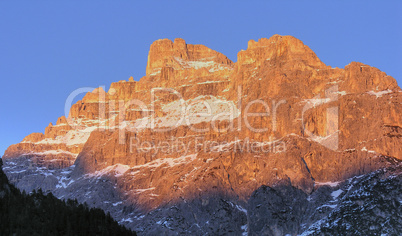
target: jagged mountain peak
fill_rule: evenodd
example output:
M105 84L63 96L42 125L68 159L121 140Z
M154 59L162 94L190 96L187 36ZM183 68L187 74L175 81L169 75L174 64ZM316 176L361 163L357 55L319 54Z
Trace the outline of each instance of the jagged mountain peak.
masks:
M269 38L262 38L257 41L253 40L249 40L247 50L240 51L238 54L238 62L237 60L238 67L245 65L251 64L254 66L259 66L265 62L263 61L274 61L277 63L292 63L292 64L296 63L301 62L316 69L321 68L326 68L325 64L319 59L313 51L300 40L292 36L282 36L276 34Z
M164 67L173 68L177 70L184 69L192 69L209 68L216 64L221 64L225 66L231 66L233 62L222 54L203 45L199 45L187 44L182 38L176 38L173 42L169 39L164 39L158 40L151 44L147 62L146 75L149 76L154 75L160 72Z

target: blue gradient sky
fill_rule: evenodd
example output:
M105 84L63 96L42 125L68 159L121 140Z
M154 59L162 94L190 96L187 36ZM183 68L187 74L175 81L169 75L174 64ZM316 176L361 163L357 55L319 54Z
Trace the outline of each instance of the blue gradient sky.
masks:
M155 40L162 38L182 38L192 44L203 44L228 56L231 60L236 61L237 52L247 47L248 40L269 37L274 34L293 35L312 48L325 64L342 68L352 61L359 61L377 67L397 79L398 83L402 85L402 13L402 4L397 1L314 1L298 1L282 3L270 1L249 1L242 3L234 1L199 1L188 3L181 1L142 1L145 3L131 3L131 1L68 1L0 1L0 75L2 91L0 93L0 156L9 145L20 142L25 136L33 132L44 132L44 128L51 122L55 123L57 118L64 114L64 103L70 93L80 87L96 87L104 85L108 88L111 82L126 79L132 76L137 80L144 75L149 46Z

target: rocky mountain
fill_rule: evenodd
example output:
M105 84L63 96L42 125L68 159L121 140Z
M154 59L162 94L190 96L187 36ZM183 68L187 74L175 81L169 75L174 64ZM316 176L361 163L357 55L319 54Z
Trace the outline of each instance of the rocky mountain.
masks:
M248 48L239 52L237 62L233 62L224 55L204 46L187 44L181 39L156 41L151 45L146 70L146 75L137 82L132 79L112 83L108 91L99 88L87 93L83 99L72 105L67 118L60 116L55 125L49 124L44 133L29 134L21 143L10 146L3 156L7 177L19 188L28 191L41 188L63 199L72 198L106 210L121 223L142 234L206 234L293 235L370 234L383 233L396 236L400 231L401 215L400 177L402 154L402 93L394 78L375 68L358 62L352 62L344 68L333 68L324 64L310 48L294 37L275 35L268 39L252 40L248 42Z

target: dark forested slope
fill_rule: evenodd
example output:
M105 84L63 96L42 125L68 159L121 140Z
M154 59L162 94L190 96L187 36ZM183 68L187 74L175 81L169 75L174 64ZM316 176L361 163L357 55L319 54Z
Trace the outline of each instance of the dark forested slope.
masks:
M51 194L44 195L42 191L34 192L30 194L22 193L19 190L9 183L7 177L1 169L2 161L0 158L0 235L96 235L137 235L113 220L109 214L106 215L101 209L90 209L87 205L79 204L74 200L67 200L66 202L58 199Z

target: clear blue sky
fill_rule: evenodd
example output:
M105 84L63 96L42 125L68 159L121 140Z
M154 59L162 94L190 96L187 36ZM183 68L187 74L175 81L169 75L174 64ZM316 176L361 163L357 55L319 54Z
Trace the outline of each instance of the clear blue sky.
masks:
M105 85L107 89L111 82L126 79L132 76L137 80L145 74L146 59L150 44L155 40L162 38L182 38L192 44L203 44L226 55L235 62L238 50L246 49L248 40L271 36L275 34L292 35L300 39L317 53L323 62L332 66L343 67L351 61L359 61L379 68L395 78L402 84L402 4L396 1L285 1L246 1L242 3L234 1L194 1L190 3L183 1L143 1L139 3L127 1L0 1L0 75L2 91L0 93L0 156L9 145L20 142L25 136L33 132L43 132L45 127L51 122L55 123L57 118L64 114L64 104L67 97L73 90L84 86L95 87Z

